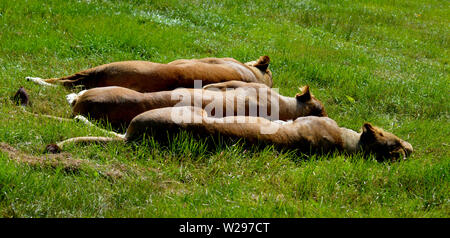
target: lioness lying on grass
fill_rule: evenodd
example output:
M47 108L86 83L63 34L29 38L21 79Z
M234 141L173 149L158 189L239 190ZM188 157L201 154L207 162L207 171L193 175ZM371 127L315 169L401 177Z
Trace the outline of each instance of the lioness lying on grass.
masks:
M203 85L234 80L248 82L262 83L272 88L272 74L269 68L270 58L267 56L262 56L256 61L242 63L232 58L219 58L187 59L176 60L167 64L156 63L145 61L126 61L110 63L85 70L69 76L58 78L43 79L34 77L27 77L27 79L43 85L61 84L67 87L82 85L87 89L96 87L117 86L128 88L140 92L154 92L174 89L180 87L192 88L194 85L194 80L202 80Z
M319 117L311 116L298 118L294 121L282 124L276 123L260 117L238 116L219 118L209 117L203 108L189 107L170 107L151 110L138 115L133 119L124 135L117 135L113 138L105 137L79 137L69 139L46 147L50 150L56 151L63 149L65 145L72 143L87 142L131 141L142 139L144 134L164 137L169 133L173 133L182 130L188 131L198 135L221 135L228 138L242 138L251 143L259 143L272 144L279 147L299 149L304 152L331 152L336 150L351 154L354 153L375 154L378 160L389 159L405 158L413 152L412 146L407 142L390 133L366 123L362 126L362 134L349 129L339 127L335 121L327 117Z
M308 86L303 87L302 92L293 97L286 97L279 94L264 84L231 81L226 83L214 84L207 85L209 90L201 89L189 89L183 88L170 91L166 91L147 93L142 93L129 89L121 87L104 87L91 89L83 91L77 94L68 94L68 100L71 105L74 116L79 115L87 116L93 119L100 120L106 120L114 125L121 124L128 124L136 116L146 111L158 108L178 106L195 106L203 108L207 111L209 116L219 117L240 115L241 116L258 116L273 120L292 120L304 116L328 116L322 103L311 94ZM220 91L218 90L231 85L233 89Z

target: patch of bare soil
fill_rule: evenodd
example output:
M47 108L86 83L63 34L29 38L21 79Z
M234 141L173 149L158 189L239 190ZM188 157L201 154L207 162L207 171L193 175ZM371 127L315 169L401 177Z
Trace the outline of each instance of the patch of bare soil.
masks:
M8 144L0 141L0 151L6 153L10 159L20 163L24 163L32 166L36 166L56 168L62 168L68 172L76 172L82 170L83 167L86 166L90 167L98 171L100 174L110 178L119 178L123 177L126 168L122 166L114 166L114 168L110 166L105 166L90 162L91 161L76 159L72 158L71 154L65 152L57 154L47 154L39 156L31 155L20 151Z

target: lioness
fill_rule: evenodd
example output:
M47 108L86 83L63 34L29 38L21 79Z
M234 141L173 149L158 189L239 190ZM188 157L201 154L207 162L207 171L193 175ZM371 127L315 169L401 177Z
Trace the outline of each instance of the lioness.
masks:
M180 87L192 88L194 85L194 80L202 80L203 85L220 82L236 80L238 81L262 83L272 88L272 74L269 68L270 58L267 56L262 56L256 61L242 63L232 58L219 58L187 59L176 60L167 64L156 63L145 61L128 61L116 62L102 65L76 73L76 74L60 78L43 79L32 77L27 77L27 79L43 85L61 84L67 87L82 85L87 89L96 87L119 86L131 89L140 92L153 92L174 89Z
M413 152L412 146L407 142L388 132L373 126L369 123L364 123L361 134L346 128L339 127L335 121L327 117L319 117L311 116L298 118L294 121L288 122L281 125L260 117L236 116L221 118L209 117L201 107L170 107L151 110L138 115L133 119L124 135L119 135L114 138L104 137L80 137L68 139L57 144L49 145L47 149L57 151L61 149L68 143L90 142L129 141L141 139L144 134L148 132L152 135L165 137L166 132L172 133L181 130L189 131L199 135L219 135L234 138L242 138L251 143L266 143L282 147L299 149L304 152L329 152L337 150L351 154L355 153L374 154L378 160L405 158ZM263 133L269 131L273 133Z
M239 115L243 116L247 115L264 117L273 120L291 120L303 116L328 116L322 103L311 94L308 86L303 87L303 90L294 97L285 97L263 84L239 82L239 87L235 87L231 90L214 91L216 84L207 85L209 90L201 89L190 89L182 88L169 91L165 91L148 93L142 93L129 89L115 86L89 89L76 94L69 94L68 97L69 102L72 106L73 115L79 115L88 116L93 119L100 119L109 121L112 125L123 124L128 124L134 117L143 112L153 109L165 107L182 106L197 106L207 110L209 116L219 117ZM223 89L228 83L223 84L217 84L217 88ZM236 81L231 81L234 86Z

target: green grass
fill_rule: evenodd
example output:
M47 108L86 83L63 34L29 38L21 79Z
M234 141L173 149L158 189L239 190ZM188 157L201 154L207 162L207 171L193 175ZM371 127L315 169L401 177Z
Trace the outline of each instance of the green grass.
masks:
M245 146L239 142L218 141L211 143L209 138L198 140L185 133L173 136L169 144L162 144L149 138L140 144L113 143L105 145L72 146L67 149L68 157L90 163L68 172L62 165L57 167L29 165L9 159L6 153L0 153L0 216L5 217L450 217L450 142L449 103L450 87L449 68L450 8L447 1L330 1L326 0L294 1L138 1L34 1L0 1L0 140L30 155L41 156L45 145L74 136L103 135L99 130L74 122L59 122L26 115L9 99L21 85L28 89L33 105L26 110L70 118L70 109L63 97L70 92L63 88L43 88L24 80L25 76L59 77L108 62L137 59L158 62L169 62L179 58L232 57L244 62L257 59L261 55L270 55L275 85L283 95L293 96L301 85L310 84L313 94L323 102L330 116L342 126L358 131L366 120L393 133L413 144L415 151L409 161L380 163L371 158L351 157L334 154L323 156L298 156L295 152ZM99 167L119 170L122 176L108 176Z

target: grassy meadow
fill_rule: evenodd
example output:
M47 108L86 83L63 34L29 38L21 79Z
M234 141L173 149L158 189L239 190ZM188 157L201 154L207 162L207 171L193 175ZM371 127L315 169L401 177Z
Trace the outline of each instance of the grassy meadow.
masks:
M450 217L450 79L449 75L450 43L450 7L448 1L388 0L333 1L329 0L281 1L168 1L20 0L16 1L0 0L0 143L0 217ZM274 86L283 95L294 96L301 85L310 85L312 93L324 103L328 113L339 125L358 131L364 122L370 122L411 143L415 151L408 160L400 162L378 162L373 158L334 154L319 156L299 156L293 151L280 151L270 146L263 148L252 147L239 142L214 141L210 138L196 139L185 133L175 134L167 145L148 138L139 144L114 143L71 146L62 154L51 156L43 153L46 144L77 136L106 136L100 130L75 122L62 122L26 114L10 99L21 85L28 91L32 104L26 111L70 118L72 114L64 96L72 91L59 87L41 87L25 80L25 76L59 77L105 63L126 60L144 60L166 63L180 58L232 57L242 62L255 60L261 55L270 55Z

